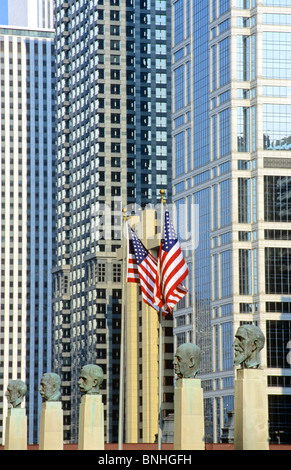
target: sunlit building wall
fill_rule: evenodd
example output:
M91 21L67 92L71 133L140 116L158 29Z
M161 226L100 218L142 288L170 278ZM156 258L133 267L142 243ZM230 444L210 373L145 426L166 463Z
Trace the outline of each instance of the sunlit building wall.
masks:
M193 339L202 349L201 376L205 393L206 437L208 441L219 442L222 428L227 424L228 412L233 410L234 376L232 343L236 329L243 323L256 323L266 335L266 345L261 354L261 365L267 369L270 437L271 442L291 442L290 414L291 398L290 342L291 338L290 281L290 198L291 166L290 125L291 113L290 89L291 9L287 0L223 0L201 1L180 0L172 2L173 26L172 36L173 120L173 149L174 201L177 207L185 207L185 211L179 211L182 226L190 231L191 227L199 225L196 250L188 250L188 259L192 273L192 295L175 313L175 345Z
M54 9L54 0L8 0L8 24L13 26L28 27L32 29L53 29L54 15L53 13Z
M54 114L54 36L53 30L38 31L11 27L0 29L1 117L1 290L0 323L1 332L0 343L0 434L3 443L8 404L5 394L9 380L20 379L26 383L28 390L25 401L28 419L28 440L30 444L38 442L39 417L42 404L38 389L41 377L44 372L51 371L52 363L52 272L54 248L53 237L55 223L54 216L55 197L54 192L54 157L55 153Z

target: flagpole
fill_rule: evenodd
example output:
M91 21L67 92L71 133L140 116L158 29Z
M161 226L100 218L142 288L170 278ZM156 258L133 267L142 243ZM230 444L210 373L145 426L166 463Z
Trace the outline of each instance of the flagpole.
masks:
M121 332L120 355L120 373L119 396L119 418L118 441L118 450L122 450L123 442L123 432L124 410L124 344L125 322L125 315L126 293L126 249L127 233L125 229L126 219L126 210L124 207L123 212L123 229L122 233L123 239L122 253L123 267L122 297L122 304L121 327Z
M163 346L163 342L162 319L162 309L160 306L159 311L159 417L158 440L158 450L162 450L162 366ZM161 243L162 241L163 233L164 219L163 221L164 215L164 196L165 190L161 189L160 191L161 197Z

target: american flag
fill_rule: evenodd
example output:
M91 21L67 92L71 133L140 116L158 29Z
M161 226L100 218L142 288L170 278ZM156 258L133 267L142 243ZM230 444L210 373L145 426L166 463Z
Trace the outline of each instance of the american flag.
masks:
M187 265L183 256L181 248L172 223L169 216L169 211L165 210L165 218L164 231L161 243L158 261L157 272L154 293L154 301L155 305L158 305L170 313L173 308L188 292L186 288L182 283L187 276L189 272Z
M143 301L158 311L158 306L153 304L153 297L156 278L158 261L144 246L137 236L132 228L128 225L128 231L129 235L128 240L127 273L127 282L140 283L142 293Z

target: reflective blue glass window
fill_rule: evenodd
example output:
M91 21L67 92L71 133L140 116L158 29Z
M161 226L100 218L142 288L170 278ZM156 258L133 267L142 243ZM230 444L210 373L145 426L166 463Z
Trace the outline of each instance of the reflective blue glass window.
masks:
M216 253L213 257L213 267L214 277L214 281L213 285L214 291L213 290L214 300L215 300L219 298L219 255L217 254Z
M251 38L251 78L253 81L256 77L256 35L252 35Z
M181 59L184 55L184 48L179 49L174 55L174 58L175 62Z
M186 63L187 83L187 90L186 101L186 105L189 105L191 101L191 63L189 62Z
M239 291L240 295L251 295L252 291L252 280L251 257L251 250L247 249L239 249Z
M216 230L218 227L218 186L219 185L215 184L212 189L213 197L213 230Z
M251 109L251 113L252 127L252 150L253 152L256 151L256 108L254 105Z
M214 115L212 118L212 159L215 160L217 159L217 115Z
M220 87L224 86L226 84L230 81L230 37L228 37L219 43L219 83Z
M291 87L279 86L264 86L263 89L263 95L265 96L282 97L284 98L291 97Z
M177 194L185 190L185 182L183 181L175 185L175 193Z
M211 48L212 60L212 91L216 89L217 87L217 46L216 44Z
M250 109L247 107L238 107L237 110L237 141L238 151L241 152L249 152L250 150L250 142L249 138L250 132Z
M230 171L231 169L231 163L232 162L228 161L220 165L219 166L219 174L221 175L226 173Z
M230 90L227 90L227 91L219 95L219 105L221 105L228 101L230 98Z
M263 78L274 79L291 79L291 32L279 32L272 31L263 33Z
M234 396L232 395L226 395L228 396L223 396L223 424L225 428L229 423L229 417L228 412L234 410ZM228 386L228 382L232 381L233 382L233 378L231 377L227 377L229 378L223 379L223 388L228 388L233 388L233 384ZM227 387L225 385L225 383L227 383ZM233 352L232 350L231 353Z
M266 247L265 250L265 288L267 294L284 294L291 295L291 274L290 270L291 258L291 248L271 247Z
M253 177L252 180L252 205L253 203L252 210L252 222L255 223L257 222L257 181L256 177Z
M220 226L222 227L228 225L231 221L231 181L229 178L228 180L222 181L220 184Z
M195 271L194 269L195 280L196 329L200 332L198 342L202 352L201 359L201 370L209 372L212 371L211 336L211 329L209 328L211 315L210 307L211 291L211 280L212 276L211 271L210 242L210 228L211 212L210 189L207 188L194 194L194 204L199 204L199 243L195 251Z
M277 176L269 175L264 177L264 217L265 221L272 222L291 222L291 201L289 196L291 188L291 177L285 176Z
M191 130L190 128L186 130L187 134L187 168L188 172L192 170L193 168L192 148L191 145Z
M209 121L209 47L209 3L202 0L192 2L192 8L193 18L199 18L199 21L193 21L193 60L191 73L193 82L193 98L195 105L193 112L193 135L194 163L194 168L198 168L202 165L210 162Z
M217 0L212 0L212 21L214 21L216 19L217 15Z
M224 156L230 152L230 109L228 108L219 113L219 130L220 134L219 137L220 153L220 157Z
M186 6L186 12L187 10L186 19L186 33L187 37L189 37L191 33L191 17L190 13L191 5L191 0L185 0L187 1Z
M182 199L177 200L175 204L176 206L176 216L177 236L180 241L188 239L187 238L186 234L187 222L187 207L185 202L185 198L180 198Z
M183 41L184 37L184 0L178 0L174 5L174 10L175 34L174 38L175 40L175 44L177 44L182 41Z
M249 52L250 42L250 37L248 36L238 35L237 38L237 79L240 81L248 81L250 78L250 56Z
M284 25L291 25L291 15L285 14L279 14L274 13L270 14L263 14L263 24Z
M184 65L183 65L179 67L174 71L175 83L175 111L181 109L184 105L185 83L184 78Z
M251 221L251 195L250 182L250 178L238 178L238 222L241 223L250 223Z
M185 134L186 133L182 132L175 136L175 173L176 177L181 175L185 173Z
M283 104L273 104L269 103L263 105L263 144L265 150L291 150L291 105Z
M228 17L228 19L224 21L218 25L219 33L220 34L221 34L230 28L230 20Z
M222 364L223 370L227 370L232 369L233 365L233 349L232 345L233 341L233 326L232 322L228 322L221 325L222 329ZM233 400L229 401L232 405ZM224 399L229 398L231 397L224 397ZM233 408L229 408L230 411Z
M250 26L250 18L248 17L238 17L237 20L237 26L241 28L245 28Z
M273 6L286 7L290 7L290 0L263 0L263 5L266 6Z
M221 305L221 314L222 318L223 316L227 316L232 315L233 311L232 304L223 304L225 305Z
M210 172L211 171L207 170L195 176L194 175L193 182L194 180L194 185L198 185L210 179Z
M229 11L230 7L230 0L219 0L219 17L228 11Z
M250 7L250 0L237 0L237 8L240 9L249 9Z
M257 249L253 249L253 286L254 294L255 296L258 292L258 264L257 253Z
M175 124L175 129L176 129L182 125L184 124L185 120L185 116L184 114L180 116L174 120Z
M228 250L223 252L220 254L220 262L221 282L221 297L228 297L232 295L232 250Z

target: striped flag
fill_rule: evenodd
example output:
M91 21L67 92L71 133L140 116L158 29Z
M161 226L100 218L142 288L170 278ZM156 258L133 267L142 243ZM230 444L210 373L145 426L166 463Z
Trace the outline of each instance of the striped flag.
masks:
M132 228L128 225L128 231L129 235L128 240L127 273L127 282L140 283L142 293L143 301L158 311L158 306L153 304L153 297L156 278L158 261L144 246L137 236Z
M168 209L165 212L165 219L164 232L161 243L158 261L156 281L154 291L154 304L161 306L166 311L170 312L173 308L188 292L186 288L182 283L189 273L187 265L183 256L181 248L176 234L174 228L170 219Z

